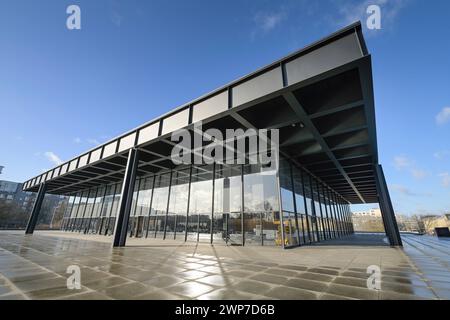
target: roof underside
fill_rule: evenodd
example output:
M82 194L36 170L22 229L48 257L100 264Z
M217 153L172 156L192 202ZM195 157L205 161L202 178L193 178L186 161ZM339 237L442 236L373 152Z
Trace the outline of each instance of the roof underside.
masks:
M373 165L378 164L372 82L371 61L362 37L360 24L354 24L311 46L278 61L254 73L140 127L50 171L26 182L24 189L28 191L37 191L40 182L47 181L47 193L68 194L99 185L121 181L125 170L129 148L123 148L125 139L133 140L130 147L136 146L141 150L138 176L174 168L170 155L174 142L170 141L170 127L175 119L180 122L177 126L193 129L193 122L202 117L203 129L216 128L221 130L238 128L279 129L280 143L280 153L332 188L350 203L378 203ZM141 138L150 131L151 126L157 126L155 136L145 141ZM218 111L213 113L199 108L212 108ZM183 126L182 113L187 115L187 122ZM223 109L216 107L225 104ZM110 151L112 144L115 152Z

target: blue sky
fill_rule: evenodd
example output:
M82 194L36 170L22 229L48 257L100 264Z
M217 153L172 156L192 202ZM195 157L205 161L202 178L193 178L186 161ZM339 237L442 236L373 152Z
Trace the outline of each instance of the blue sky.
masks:
M383 165L395 208L399 212L408 214L450 211L450 40L449 1L400 0L244 1L158 1L118 0L74 1L57 0L45 1L2 0L0 8L0 134L1 138L0 165L6 166L0 179L23 181L49 168L117 135L306 45L358 19L365 23L367 5L380 4L382 16L382 30L364 30L368 47L373 56L373 69L380 161ZM66 7L75 3L81 7L81 30L66 29Z

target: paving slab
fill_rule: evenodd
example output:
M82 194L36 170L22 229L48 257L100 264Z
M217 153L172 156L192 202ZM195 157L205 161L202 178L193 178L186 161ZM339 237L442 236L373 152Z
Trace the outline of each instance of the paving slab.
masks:
M78 233L54 231L37 231L32 237L19 231L0 231L0 299L77 299L81 300L126 299L237 299L251 300L290 299L450 299L450 242L433 237L413 235L403 235L404 249L388 247L384 235L372 235L356 234L343 239L326 241L319 244L286 250L275 247L245 247L155 239L128 239L126 248L111 248L111 236L86 235ZM67 268L74 265L80 267L82 289L74 290L67 289ZM367 268L374 265L381 269L380 290L367 288Z

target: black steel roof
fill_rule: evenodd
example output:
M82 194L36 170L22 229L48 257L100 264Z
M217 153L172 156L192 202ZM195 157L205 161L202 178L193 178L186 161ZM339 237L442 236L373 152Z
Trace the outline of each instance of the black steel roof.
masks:
M173 168L173 164L170 160L170 153L174 144L170 139L170 133L179 128L186 127L192 129L194 121L202 120L204 129L213 128L224 130L228 128L275 128L280 130L280 153L328 185L350 203L378 202L374 174L374 165L378 162L371 63L371 57L366 48L359 23L355 23L309 46L197 99L99 146L47 172L25 182L24 190L37 191L39 184L46 181L48 193L66 194L103 184L121 181L126 164L128 151L132 146L142 150L138 174L143 175Z

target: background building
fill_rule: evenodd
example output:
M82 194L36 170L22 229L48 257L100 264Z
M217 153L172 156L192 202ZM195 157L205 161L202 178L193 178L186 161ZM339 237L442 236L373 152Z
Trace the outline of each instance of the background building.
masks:
M420 221L423 227L423 231L428 234L432 235L436 234L434 229L438 227L449 227L450 229L450 213L446 213L448 214L438 215L424 215L420 217Z
M8 181L0 180L0 229L25 229L31 211L36 198L36 194L31 192L26 192L22 190L24 184ZM40 228L50 228L53 220L53 227L59 227L61 222L62 216L67 205L68 197L57 195L52 195L48 194L45 198L42 205L41 212L38 223Z
M373 208L368 210L355 212L352 213L352 219L354 226L354 230L358 232L384 232L384 226L382 217L381 210L377 208Z

